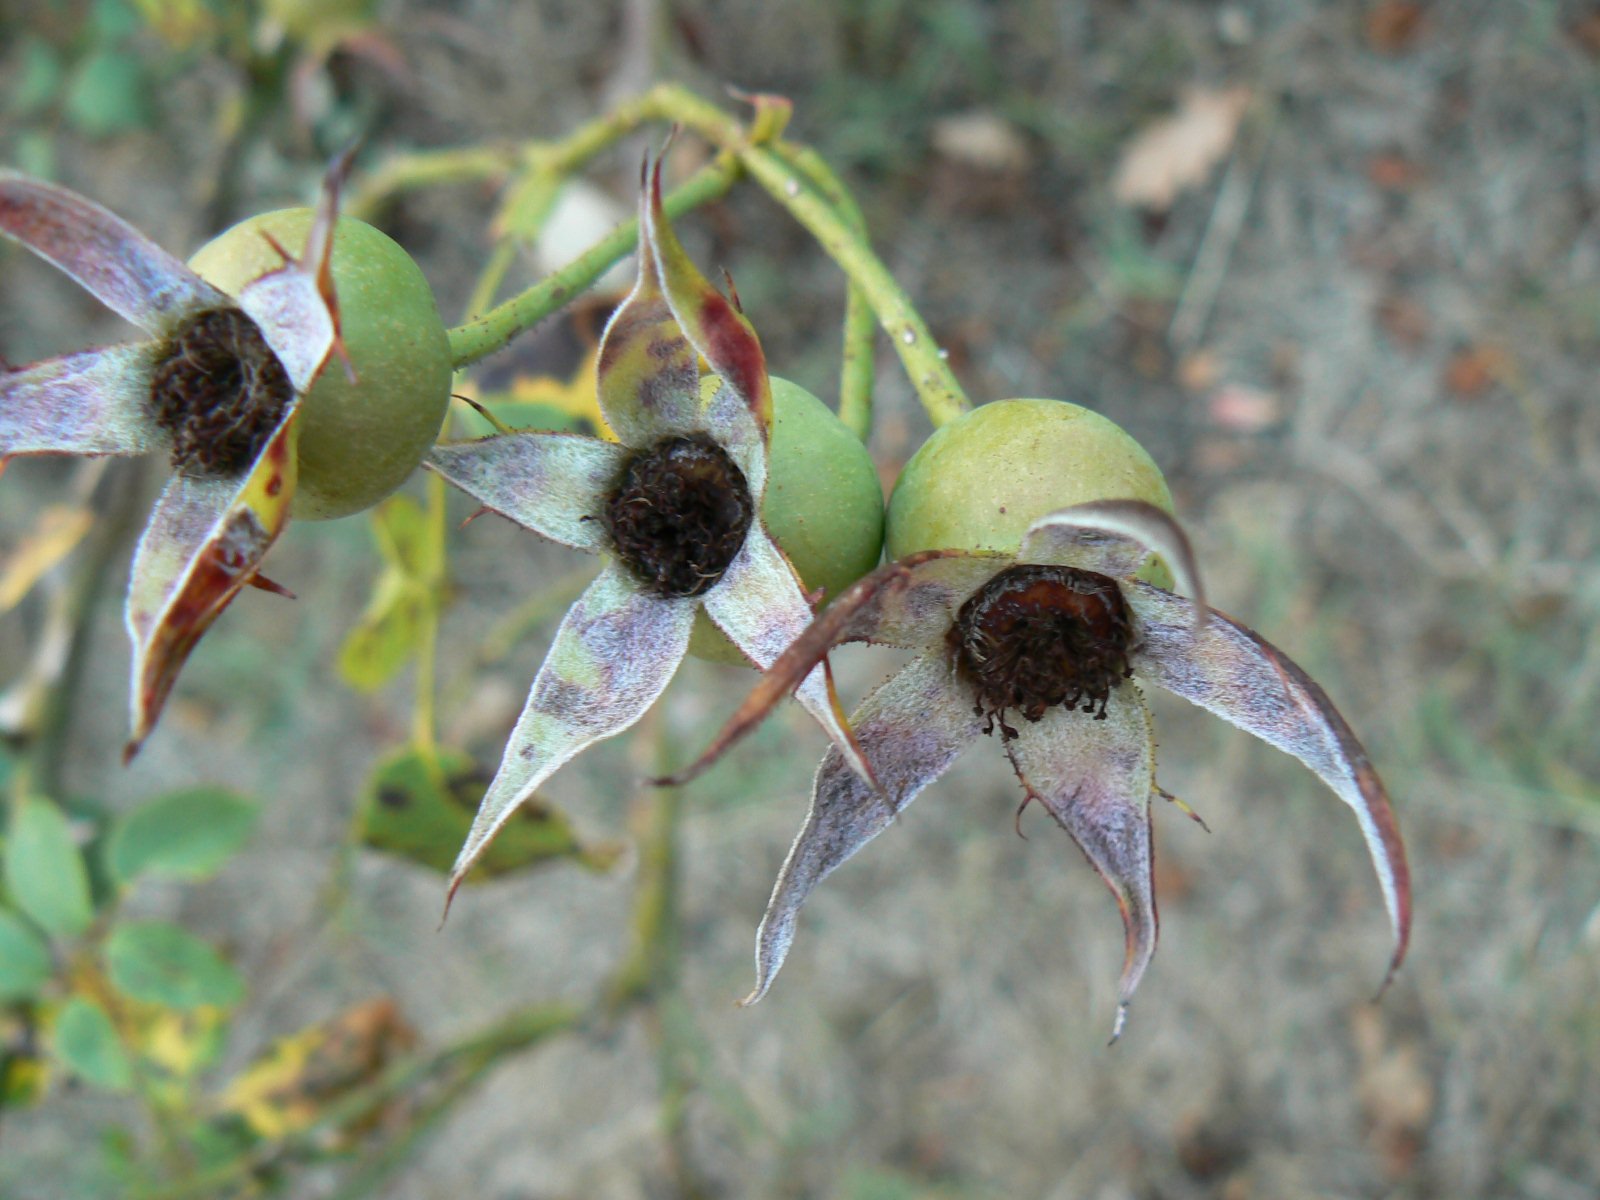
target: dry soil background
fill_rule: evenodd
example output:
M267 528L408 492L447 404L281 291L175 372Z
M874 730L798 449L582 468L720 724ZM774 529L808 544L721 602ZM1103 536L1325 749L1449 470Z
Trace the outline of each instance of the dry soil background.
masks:
M1368 1004L1389 953L1379 894L1351 815L1296 764L1199 712L1157 696L1162 781L1205 815L1209 836L1171 809L1156 813L1163 940L1120 1045L1106 1048L1122 937L1113 902L1066 837L1034 812L1012 833L1015 785L1001 757L984 744L812 900L791 960L769 1000L741 1011L754 926L803 804L821 737L797 717L778 723L688 797L685 973L674 1016L692 1028L699 1086L688 1099L690 1173L706 1196L1159 1198L1434 1197L1584 1200L1600 1193L1600 636L1600 408L1593 396L1600 331L1600 16L1559 3L979 3L860 0L828 6L680 0L641 39L609 5L462 0L379 10L408 67L403 83L342 55L319 83L321 112L363 104L369 163L396 149L563 132L614 96L669 77L715 97L724 83L792 96L795 136L817 144L859 190L877 248L921 306L974 397L1059 396L1098 408L1140 436L1170 475L1217 603L1293 653L1340 703L1390 783L1412 854L1418 912L1411 959L1379 1006ZM314 902L367 765L405 729L405 687L365 702L340 686L330 662L375 566L363 526L293 527L273 559L299 603L245 594L192 661L162 730L130 771L118 768L126 651L108 598L75 734L71 784L127 800L197 778L224 779L268 801L249 854L215 884L153 899L236 950L256 991L226 1061L356 1000L387 993L429 1041L461 1035L531 996L584 998L621 953L629 879L556 868L468 892L437 934L438 877L373 858L359 865L352 918L328 930ZM669 1197L681 1191L658 1132L655 1061L642 1031L626 1023L607 1037L568 1041L505 1066L442 1127L392 1189L397 1200ZM776 367L828 396L841 300L838 277L783 212L752 189L681 223L697 259L729 266ZM153 128L94 143L63 130L59 174L177 248L199 244L221 155L207 115L236 82L223 62L171 82ZM1118 202L1112 179L1129 142L1197 88L1250 88L1245 124L1218 164L1159 217ZM446 653L466 654L487 622L577 560L484 520L454 539L462 598L446 625ZM92 302L21 255L0 255L0 350L16 362L121 335ZM79 1195L73 1147L115 1109L69 1095L8 1121L0 1191L28 1199ZM490 194L467 187L404 203L389 219L456 313L482 256ZM624 836L640 750L619 738L565 770L550 789L592 836ZM324 150L285 122L242 163L227 217L303 196ZM474 701L448 713L488 760L539 660L547 631L480 678ZM676 738L698 742L746 680L695 663L660 718ZM889 475L926 430L897 362L883 349L875 453ZM0 483L0 530L12 538L61 473L24 463ZM638 145L603 158L592 178L625 196ZM996 117L976 157L948 120L976 110ZM843 677L858 695L890 661L850 656Z

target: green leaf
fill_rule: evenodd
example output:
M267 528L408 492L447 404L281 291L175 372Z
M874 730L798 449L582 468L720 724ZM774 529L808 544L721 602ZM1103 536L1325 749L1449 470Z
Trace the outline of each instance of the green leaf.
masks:
M67 819L53 803L45 799L21 797L14 806L3 858L5 885L16 905L52 936L72 936L85 932L93 918L88 879L84 861L74 842Z
M141 873L191 880L208 878L245 843L254 830L258 814L257 805L219 787L196 787L157 798L120 817L109 837L105 859L116 880L126 885Z
M470 828L489 777L460 751L440 750L436 757L422 751L406 750L381 762L368 783L362 843L447 874ZM580 841L565 814L537 798L522 805L483 855L469 882L544 862L573 857L595 871L613 866L622 849L614 844L589 845Z
M141 64L128 53L111 50L92 53L82 61L73 75L64 99L63 111L73 126L90 137L106 137L148 126L151 118L149 101L150 89Z
M52 962L48 946L40 935L15 913L5 908L0 908L0 1004L36 997L52 975Z
M357 691L370 694L388 684L417 652L421 644L427 612L425 598L394 569L389 567L378 580L372 602L357 624L346 637L339 654L338 668L343 679Z
M74 996L57 1014L53 1037L54 1054L70 1071L86 1082L105 1090L124 1091L132 1088L133 1076L130 1060L110 1017L98 1003L83 996Z
M32 115L49 103L59 89L63 73L58 53L49 43L37 37L25 36L18 57L18 63L9 98L10 116L14 119Z
M396 495L379 505L372 515L373 531L385 560L396 566L406 578L422 583L432 583L442 571L441 548L429 527L428 513L410 496Z
M208 1005L229 1007L243 998L243 983L235 969L208 944L176 926L160 922L133 922L116 925L106 942L105 955L111 982L129 998L180 1010Z
M409 496L399 495L384 502L372 513L372 532L387 566L375 583L372 599L341 647L338 666L342 676L351 687L368 694L386 685L420 648L429 620L442 602L444 565L441 546L426 510Z

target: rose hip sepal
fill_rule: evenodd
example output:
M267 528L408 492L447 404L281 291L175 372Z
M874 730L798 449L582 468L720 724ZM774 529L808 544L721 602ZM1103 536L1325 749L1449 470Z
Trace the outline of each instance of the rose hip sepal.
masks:
M129 760L148 736L185 660L200 637L245 584L282 591L256 573L262 558L285 525L295 489L296 406L340 345L338 308L328 268L339 187L349 163L346 155L331 165L302 257L279 250L283 264L228 297L114 214L64 188L0 170L0 233L15 239L77 280L112 310L155 336L148 342L82 351L14 370L0 370L0 463L17 454L135 455L162 447L170 452L176 472L156 504L134 557L125 618L134 645Z
M486 507L551 540L612 559L563 619L452 872L450 894L506 821L552 773L587 746L630 728L662 692L686 653L694 617L700 609L754 665L768 667L813 618L797 575L762 523L759 510L766 481L772 393L759 340L743 314L707 281L684 252L662 210L660 164L647 161L641 179L638 280L603 332L596 383L602 413L621 444L571 434L524 432L436 448L426 464ZM821 666L796 676L790 687L847 760L866 773ZM701 389L699 358L707 362L719 386Z
M809 815L779 875L757 938L757 984L744 1003L753 1003L767 992L791 945L799 908L816 885L880 832L980 734L996 732L1029 802L1036 800L1069 832L1114 893L1125 924L1126 946L1113 1041L1156 945L1157 913L1153 890L1150 799L1156 792L1151 718L1135 680L1150 680L1304 761L1355 812L1375 865L1394 932L1390 977L1404 958L1410 927L1409 873L1398 827L1386 793L1358 740L1320 688L1274 646L1205 605L1189 541L1165 511L1141 501L1098 501L1050 513L1030 525L1016 554L931 549L881 567L838 598L775 662L703 756L667 783L682 783L708 766L842 642L865 641L919 650L917 658L868 697L850 719L853 731L882 791L872 789L831 750L818 768ZM1133 578L1151 552L1164 557L1189 600Z

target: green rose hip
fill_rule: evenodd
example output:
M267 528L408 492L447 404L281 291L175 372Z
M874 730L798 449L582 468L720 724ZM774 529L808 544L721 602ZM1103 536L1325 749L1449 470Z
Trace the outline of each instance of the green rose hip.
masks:
M773 416L766 490L760 516L774 540L790 560L808 591L823 590L825 604L878 564L883 539L884 507L878 473L864 446L820 399L788 380L772 376ZM690 653L702 658L734 665L747 665L744 659L702 613L691 636ZM705 386L717 386L714 377Z
M891 561L929 548L1016 552L1025 529L1043 515L1079 503L1109 499L1146 501L1171 514L1172 498L1160 471L1145 449L1115 423L1081 406L1053 399L1013 399L984 404L935 431L906 465L896 483L888 507L886 552ZM1157 559L1145 568L1146 577L1160 586L1171 587L1171 578Z
M425 277L404 249L380 231L355 218L341 217L336 225L331 267L339 305L343 340L357 378L353 384L340 362L330 361L301 403L295 518L320 519L346 516L371 506L399 487L435 442L449 402L452 365L446 332ZM199 250L189 262L193 271L230 295L282 264L268 234L284 247L301 246L315 216L310 208L297 208L259 214L230 228Z

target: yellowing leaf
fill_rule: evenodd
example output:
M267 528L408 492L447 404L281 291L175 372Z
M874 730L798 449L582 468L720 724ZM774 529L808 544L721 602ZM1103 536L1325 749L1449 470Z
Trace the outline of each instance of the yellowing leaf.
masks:
M1162 212L1168 209L1181 191L1203 183L1217 163L1229 153L1251 97L1250 89L1239 86L1225 89L1192 89L1184 95L1176 112L1148 125L1126 145L1113 180L1113 193L1120 202Z
M340 1097L373 1080L394 1057L414 1045L417 1037L392 1000L381 998L356 1005L335 1018L281 1039L231 1083L222 1098L222 1112L239 1115L257 1135L270 1140L308 1128Z
M89 509L55 504L43 510L34 528L0 564L0 613L9 611L29 592L48 571L70 554L91 527L93 517Z
M431 613L442 603L444 567L441 557L442 547L429 528L429 514L411 497L401 495L387 500L372 513L372 530L387 566L377 579L368 606L340 649L339 669L347 684L367 694L385 686L419 649Z
M487 778L468 755L446 749L430 759L425 752L408 749L380 763L369 782L365 824L360 838L364 844L447 873L468 833ZM621 847L611 843L588 844L580 840L564 813L536 797L523 804L484 855L472 877L474 881L556 859L573 858L595 871L609 868L620 855Z

